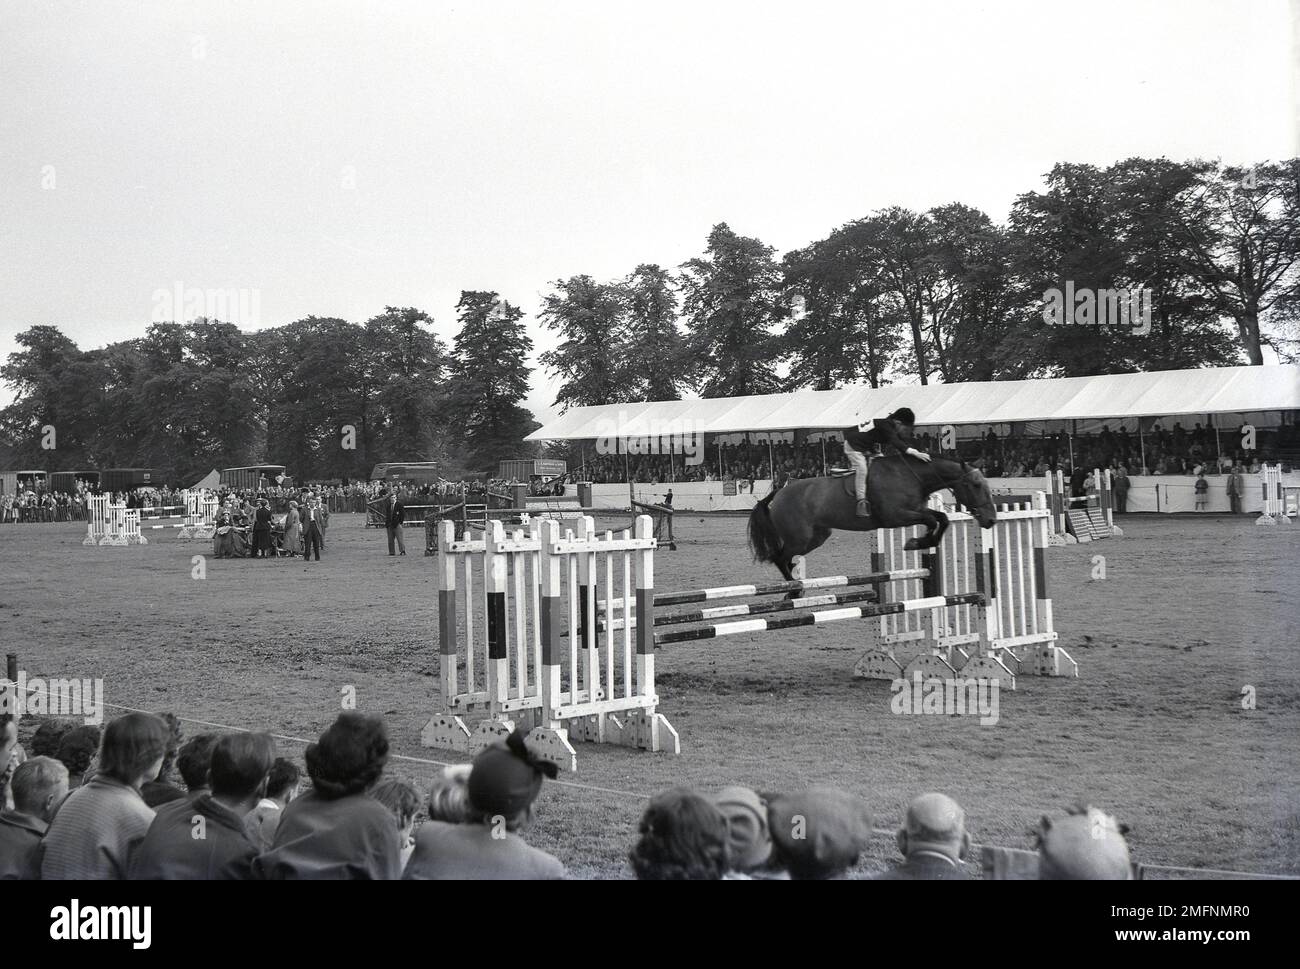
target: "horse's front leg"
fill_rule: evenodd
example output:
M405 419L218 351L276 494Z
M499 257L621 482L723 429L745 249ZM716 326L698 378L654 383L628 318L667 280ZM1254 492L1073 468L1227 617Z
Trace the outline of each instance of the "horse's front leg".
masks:
M909 539L904 546L904 550L916 550L936 547L942 539L949 526L948 516L942 512L927 509L923 509L908 517L915 519L905 524L924 524L927 530L925 535Z

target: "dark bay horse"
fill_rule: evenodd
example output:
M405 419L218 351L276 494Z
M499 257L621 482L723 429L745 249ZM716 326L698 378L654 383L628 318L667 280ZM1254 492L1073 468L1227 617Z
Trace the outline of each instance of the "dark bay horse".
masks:
M749 516L749 542L756 561L773 562L787 580L794 578L794 558L806 555L824 544L834 530L862 531L925 524L926 535L907 541L907 549L936 547L948 526L948 516L927 506L928 495L950 488L961 506L973 516L982 528L992 528L997 516L989 486L979 470L957 461L935 456L929 463L911 456L893 455L876 458L869 467L868 492L872 513L870 518L857 518L853 475L792 480L760 501Z

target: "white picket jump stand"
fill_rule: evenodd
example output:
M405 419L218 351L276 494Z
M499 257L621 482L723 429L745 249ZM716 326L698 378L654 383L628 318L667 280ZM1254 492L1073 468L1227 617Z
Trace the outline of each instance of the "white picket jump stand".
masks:
M474 752L521 726L527 728L529 749L569 770L577 770L573 741L620 744L653 751L681 752L678 734L659 712L655 685L655 644L652 625L638 631L634 642L630 630L606 631L602 645L595 620L596 597L601 589L631 605L633 598L653 611L653 521L646 515L635 521L636 534L596 536L593 518L580 519L580 533L560 535L560 523L546 519L507 535L501 521L490 521L479 541L469 532L457 542L454 522L441 522L438 553L441 690L445 711L428 720L420 739L425 746ZM580 634L564 637L560 621L567 615L569 630ZM471 728L464 718L481 717ZM483 590L475 592L476 574Z
M1282 481L1282 467L1280 463L1274 466L1263 465L1260 474L1263 502L1263 512L1256 520L1256 525L1287 525L1291 524L1286 512L1284 491Z
M1046 550L1050 545L1050 512L1045 493L1035 492L1030 502L999 507L996 525L983 530L969 514L945 508L951 526L938 548L908 551L902 547L909 538L925 533L922 527L876 531L873 572L924 569L926 577L893 583L902 587L897 599L978 592L984 596L984 603L951 605L924 611L912 610L880 617L875 647L864 655L854 670L858 677L893 680L920 671L927 675L952 676L960 669L963 677L997 678L1005 688L1015 689L1015 675L1078 676L1078 665L1057 642L1047 581ZM909 650L918 650L912 658L902 655ZM943 507L936 495L931 503Z
M111 503L108 495L92 495L88 502L89 519L86 538L82 541L83 546L125 546L135 544L142 545L149 544L141 531L138 510L126 508L125 503Z
M186 490L182 493L186 511L184 523L178 532L178 541L196 540L211 540L215 534L216 520L219 504L216 498L205 493Z

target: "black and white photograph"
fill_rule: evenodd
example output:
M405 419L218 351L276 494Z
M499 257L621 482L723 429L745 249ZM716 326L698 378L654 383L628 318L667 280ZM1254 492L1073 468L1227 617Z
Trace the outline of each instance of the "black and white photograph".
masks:
M280 886L243 900L285 927L408 910L415 928L434 898L530 923L551 896L578 933L616 911L640 930L688 903L678 887L613 885L591 898L524 885L499 905L464 882L952 881L917 900L883 887L824 886L888 941L973 923L1032 944L1198 946L1225 960L1265 937L1265 913L1300 863L1300 0L621 2L617 0L0 0L0 866L13 940L194 955L197 911L237 905L221 881L454 881L453 892ZM813 905L814 896L773 885L770 905ZM510 953L540 957L556 944L520 935ZM1153 885L999 886L1039 880Z

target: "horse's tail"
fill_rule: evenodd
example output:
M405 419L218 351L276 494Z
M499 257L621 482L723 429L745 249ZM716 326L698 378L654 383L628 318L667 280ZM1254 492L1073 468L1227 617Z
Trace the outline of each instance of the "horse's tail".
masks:
M748 527L749 545L755 561L759 562L776 563L782 552L783 544L772 520L769 504L777 492L774 490L756 504L750 514Z

